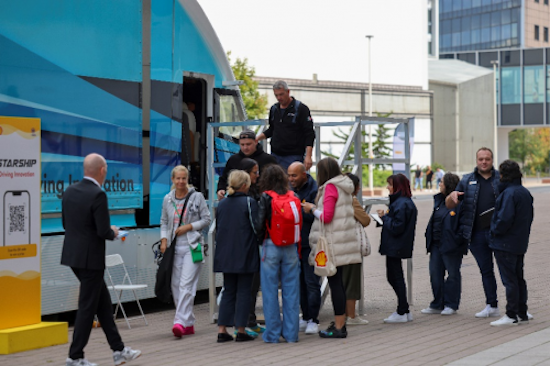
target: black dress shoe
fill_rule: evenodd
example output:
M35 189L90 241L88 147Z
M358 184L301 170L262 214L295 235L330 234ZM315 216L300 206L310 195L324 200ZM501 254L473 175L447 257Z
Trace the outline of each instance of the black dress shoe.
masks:
M221 343L231 341L233 341L233 337L230 334L226 333L218 333L218 336L217 343Z
M251 336L246 333L237 333L236 342L242 342L249 341L253 341L255 338Z

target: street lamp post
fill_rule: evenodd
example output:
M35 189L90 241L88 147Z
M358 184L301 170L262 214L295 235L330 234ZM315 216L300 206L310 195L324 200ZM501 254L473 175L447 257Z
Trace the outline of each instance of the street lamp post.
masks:
M368 71L369 93L369 117L372 117L372 89L371 66L371 41L374 35L365 35L368 40ZM372 197L374 196L373 181L373 164L369 162L369 182L370 196ZM373 159L372 133L372 125L369 124L368 128L369 140L369 158Z
M497 92L498 90L497 85L498 75L497 73L499 64L499 60L492 60L491 63L493 65L494 79L494 143L493 160L495 165L498 166L498 135L497 137L498 129L498 103Z

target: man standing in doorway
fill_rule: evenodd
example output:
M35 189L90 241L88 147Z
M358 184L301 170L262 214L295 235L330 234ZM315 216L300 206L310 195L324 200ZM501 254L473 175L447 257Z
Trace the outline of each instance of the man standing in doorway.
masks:
M307 171L312 167L312 151L315 138L315 134L309 108L301 102L290 96L290 91L285 81L277 81L273 87L274 93L278 102L271 107L269 115L269 128L257 136L255 140L260 141L264 139L271 138L272 155L275 156L278 162L283 168L286 171L291 164L296 161L303 162Z

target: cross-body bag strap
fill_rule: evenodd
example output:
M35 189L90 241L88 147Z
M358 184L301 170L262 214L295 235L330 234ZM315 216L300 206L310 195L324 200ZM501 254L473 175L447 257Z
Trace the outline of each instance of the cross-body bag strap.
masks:
M174 201L172 201L176 214L178 214L178 215L180 219L178 226L178 227L181 226L181 225L183 221L183 216L185 215L185 211L188 203L191 197L195 192L191 192L187 197L187 198L184 203L181 213L180 215L177 209L177 206Z
M251 213L250 198L251 197L247 197L248 211L250 223L255 234L257 235L253 221Z

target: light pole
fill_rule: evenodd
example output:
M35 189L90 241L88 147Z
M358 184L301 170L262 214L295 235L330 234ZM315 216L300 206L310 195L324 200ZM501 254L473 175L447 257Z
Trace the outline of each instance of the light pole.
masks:
M498 103L497 92L498 90L497 85L498 75L497 73L499 62L498 60L492 60L491 63L493 65L494 79L494 144L493 159L494 163L498 168L498 135L497 137L498 129Z
M374 35L365 35L368 40L368 71L369 93L369 117L372 117L372 89L371 66L371 41ZM374 196L373 183L373 164L369 162L369 182L370 196L372 197ZM372 136L372 125L369 124L368 128L369 140L369 158L373 160Z

